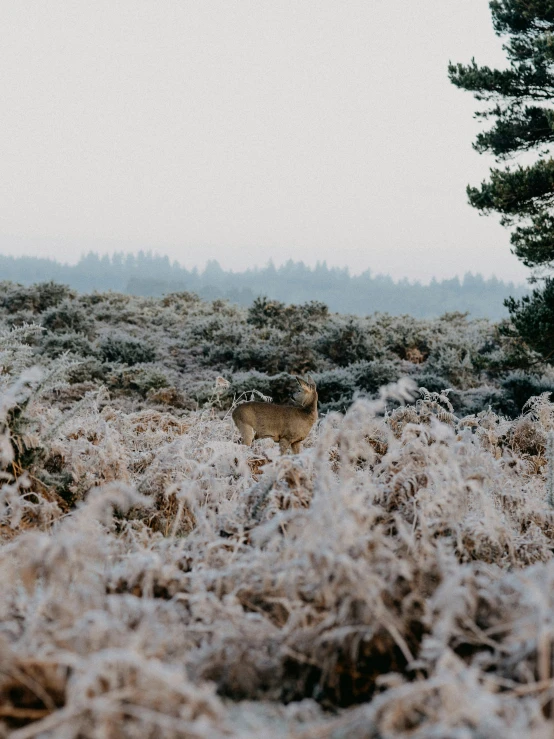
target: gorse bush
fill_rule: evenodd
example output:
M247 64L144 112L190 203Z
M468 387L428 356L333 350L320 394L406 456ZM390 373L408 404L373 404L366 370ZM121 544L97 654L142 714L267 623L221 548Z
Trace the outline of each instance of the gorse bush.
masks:
M9 313L19 313L23 311L28 311L32 313L41 313L58 305L67 298L76 298L76 293L66 286L51 282L40 283L27 287L5 282L1 282L0 287L0 301L3 308Z
M375 355L375 349L368 340L367 334L356 320L350 319L347 324L334 325L322 335L317 344L318 349L322 355L336 364L343 367L358 361L372 359Z
M95 357L99 355L98 351L87 337L82 334L76 333L59 333L47 332L40 344L42 353L46 355L54 358L66 353L70 353L82 357Z
M80 333L86 336L91 336L94 332L94 325L92 321L83 309L68 300L65 300L55 307L49 309L41 316L41 325L48 331L58 333Z
M263 328L268 327L277 329L291 334L300 333L312 334L317 332L319 326L327 320L329 313L327 306L319 301L313 301L300 305L287 305L281 302L263 297L255 299L248 310L247 322L257 328Z
M154 366L144 365L135 366L131 369L115 370L107 376L106 382L111 389L117 391L121 391L126 393L135 392L144 397L152 390L157 390L169 386L170 382L166 374L161 370Z
M144 363L154 362L156 358L156 353L154 348L135 340L128 340L108 337L99 344L99 352L104 361L129 365Z

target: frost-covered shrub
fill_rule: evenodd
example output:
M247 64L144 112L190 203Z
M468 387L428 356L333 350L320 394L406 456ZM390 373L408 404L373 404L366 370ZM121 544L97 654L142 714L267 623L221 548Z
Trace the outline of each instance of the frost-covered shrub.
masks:
M161 302L164 307L174 307L179 309L188 311L189 308L197 304L201 303L201 299L197 294L186 291L176 292L167 294L160 299Z
M83 309L69 300L65 299L55 307L51 308L42 314L41 323L45 329L52 332L61 333L80 333L91 338L94 334L94 321Z
M54 358L62 354L68 352L83 357L96 357L98 353L96 349L86 336L76 333L46 333L41 343L40 348L41 352L47 356Z
M68 379L79 384L106 382L111 367L101 368L94 355L102 341L105 358L116 364L126 361L150 364L167 376L170 385L186 392L198 402L209 401L213 378L221 373L231 380L234 373L255 372L274 377L282 373L322 373L359 366L358 376L324 377L322 408L346 409L357 394L375 394L379 386L408 373L420 385L436 391L449 387L454 388L453 402L457 409L476 408L481 399L512 418L531 395L549 387L546 379L540 383L524 381L517 392L509 373L520 364L521 340L485 320L470 320L457 313L430 321L379 314L362 318L336 316L304 306L264 306L255 321L248 323L248 310L221 301L209 303L187 293L157 299L109 293L75 296L53 287L53 292L62 301L44 311L40 317L51 330L25 338L32 354L54 357L66 351L86 359L85 364L71 370ZM29 287L27 307L12 314L0 300L0 326L20 326L36 319L31 307L45 308L49 300L39 303L35 299L41 292ZM128 399L139 392L134 383L112 383L111 392ZM532 366L538 378L546 371L535 355ZM3 283L4 296L21 288ZM132 346L115 343L130 341Z
M472 362L472 355L470 350L466 346L439 345L430 352L427 366L431 372L445 377L448 381L449 385L455 385L463 389L471 386L477 384L475 368Z
M238 372L232 375L229 386L223 396L229 405L233 398L237 399L242 396L249 398L250 394L254 391L258 394L271 398L274 403L286 403L291 401L291 399L298 387L295 378L287 373L280 373L273 375L269 375L254 370L247 372Z
M372 394L378 392L380 387L397 381L403 373L398 364L390 360L374 360L370 361L361 362L351 365L350 369L357 389L363 392Z
M545 392L554 392L554 379L524 372L520 370L508 374L500 383L507 401L512 403L515 411L512 415L522 411L531 396L538 396Z
M136 298L132 296L118 293L108 292L79 296L76 302L79 307L84 309L95 321L112 326L147 326L156 313L155 308L156 302L149 298Z
M433 342L433 337L426 325L409 316L391 317L387 316L384 322L387 330L387 350L399 358L419 365L426 361L430 353Z
M527 404L524 416L511 420L485 407L464 418L452 402L455 394L423 393L404 381L389 389L387 400L359 400L342 415L322 417L300 454L280 456L272 442L256 441L252 449L239 445L229 416L215 404L179 415L151 408L152 398L161 402L163 390L149 390L132 413L122 408L115 388L89 393L62 410L57 392L26 407L33 424L17 437L44 450L19 479L0 483L0 619L2 630L0 685L0 732L52 738L107 735L176 737L272 736L493 737L549 736L553 725L547 707L551 690L549 632L554 606L554 524L545 489L548 434L554 427L554 405L543 395ZM13 333L0 348L0 415L11 406L19 376L37 357ZM378 372L405 367L392 359L390 365L367 362L320 372L315 379L331 393L356 393L362 371L373 382ZM262 390L284 402L296 383L288 374L269 376L253 372L231 374L217 385L221 390ZM168 397L176 389L170 355L167 363L115 369L122 381L141 371L165 371ZM193 370L190 382L214 381L208 370ZM0 433L0 455L14 449ZM461 392L467 400L478 388Z
M357 389L355 377L350 368L339 368L314 374L314 379L316 383L319 400L320 410L323 413L333 410L344 412L351 404Z
M322 333L316 345L319 352L338 366L346 366L362 360L372 360L376 355L376 349L367 333L354 318L345 323L333 324Z
M454 390L450 392L449 397L456 413L460 416L471 415L475 415L490 407L495 412L501 415L513 418L519 414L519 410L511 398L498 388L487 386L470 389L464 391Z
M309 337L303 334L286 337L280 332L273 330L264 331L261 336L244 330L228 331L221 330L214 334L212 342L203 344L203 360L206 365L222 368L227 367L235 371L253 370L269 374L276 374L281 372L302 373L315 370L318 365L318 360Z
M171 407L179 409L186 409L191 410L196 408L196 403L189 398L186 394L173 386L164 386L162 387L151 387L147 392L147 398L149 402L154 404Z
M279 301L271 300L266 297L259 297L254 300L248 310L247 322L257 328L271 327L290 334L300 333L309 334L317 333L321 324L330 316L326 305L318 301L312 301L299 305L287 305Z
M163 369L159 368L155 365L136 365L128 369L113 369L106 379L108 385L112 390L121 391L125 393L132 392L138 392L141 396L146 397L149 391L167 387L172 384Z
M280 372L301 373L314 370L317 365L314 353L300 338L287 344L263 342L253 343L245 342L237 346L233 353L233 367L239 370L254 370L271 374L276 374Z
M317 384L320 407L323 413L333 410L344 412L349 407L356 396L364 396L376 394L380 387L396 381L401 374L398 365L390 361L375 360L356 363L344 368L329 370L319 373L314 373L313 377Z
M90 356L68 369L67 376L68 382L74 384L92 382L98 382L102 383L106 381L110 371L108 367L100 360L94 356Z
M263 328L267 326L272 327L282 327L283 321L283 316L286 306L284 302L268 299L265 295L255 299L248 310L247 322L252 325L258 328Z
M284 370L287 363L286 358L277 348L274 344L263 342L252 343L248 342L231 345L227 344L216 344L209 348L207 354L207 364L215 366L228 366L236 371L253 370L269 374L274 374Z
M118 363L125 364L130 366L134 365L154 362L156 358L156 351L152 346L136 340L108 336L99 345L99 354L105 362Z
M9 313L17 313L23 311L28 311L32 313L41 313L50 308L57 307L63 300L76 298L76 293L67 286L50 281L36 284L27 287L17 284L4 282L0 283L0 304Z
M435 330L430 343L431 347L427 360L423 366L421 372L430 372L446 378L449 385L464 389L475 387L485 379L485 373L490 370L491 377L497 374L502 352L498 332L485 320L470 321L462 314L451 314L440 320L434 322Z
M207 342L212 343L223 330L223 320L217 315L208 319L196 321L189 329L192 340L196 343L203 343Z
M45 396L54 389L64 385L67 374L72 365L65 357L49 362L47 368L32 367L34 356L24 341L30 334L41 332L39 326L30 326L0 333L0 481L15 480L17 485L29 486L28 475L34 474L40 485L41 470L36 468L44 459L48 452L49 442L55 420L49 417L43 405ZM2 496L0 491L0 510Z
M452 386L448 379L443 376L428 372L422 372L412 375L413 380L417 383L418 387L424 387L431 392L440 392Z

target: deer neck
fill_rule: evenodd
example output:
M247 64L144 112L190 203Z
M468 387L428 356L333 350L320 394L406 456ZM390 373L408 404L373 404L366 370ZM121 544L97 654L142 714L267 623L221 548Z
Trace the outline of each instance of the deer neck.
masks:
M317 393L314 393L314 396L310 403L307 404L304 408L306 414L310 417L317 418L318 413L317 409L318 403L318 397Z

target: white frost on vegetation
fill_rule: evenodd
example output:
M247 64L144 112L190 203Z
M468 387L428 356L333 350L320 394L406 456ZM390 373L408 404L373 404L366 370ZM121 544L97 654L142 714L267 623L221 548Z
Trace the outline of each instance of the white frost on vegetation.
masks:
M457 419L445 394L421 392L405 381L384 388L378 401L358 400L345 415L330 414L317 425L300 455L280 457L267 443L248 448L237 445L230 419L209 408L179 418L153 409L128 412L112 407L103 389L64 412L43 400L44 375L29 375L12 336L11 368L0 373L1 444L0 536L0 736L76 739L80 737L370 737L531 737L541 739L552 734L554 603L554 514L546 495L546 445L554 424L554 407L544 395L533 400L522 417L511 422L489 411ZM55 463L64 473L72 508L40 477Z

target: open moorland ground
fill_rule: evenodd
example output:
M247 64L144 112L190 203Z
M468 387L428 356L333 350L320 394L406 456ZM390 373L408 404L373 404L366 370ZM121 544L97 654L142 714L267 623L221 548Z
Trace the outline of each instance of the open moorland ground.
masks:
M113 294L77 295L60 285L20 286L2 282L0 298L0 736L104 739L156 737L439 738L552 737L554 690L554 405L550 401L554 375L504 325L453 314L427 321L381 315L359 318L330 314L321 303L291 306L260 300L247 309L182 293L155 299ZM286 403L294 389L293 373L310 373L320 388L320 418L298 455L282 455L270 440L241 447L229 413L234 403L253 394Z

